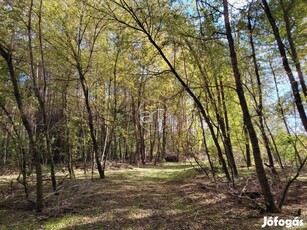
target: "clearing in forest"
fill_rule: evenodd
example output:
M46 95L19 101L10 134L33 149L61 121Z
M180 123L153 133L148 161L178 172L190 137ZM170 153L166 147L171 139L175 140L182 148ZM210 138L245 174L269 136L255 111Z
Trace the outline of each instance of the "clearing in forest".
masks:
M48 191L45 191L45 210L39 215L30 210L22 195L22 188L15 182L16 176L0 176L0 189L2 190L0 206L0 229L260 229L263 222L263 214L253 207L254 203L261 203L258 199L252 200L238 198L235 194L244 186L247 177L251 178L249 188L254 190L258 188L251 175L237 179L238 186L234 190L227 183L219 182L215 185L200 173L199 169L188 163L169 163L159 166L148 165L140 167L117 165L107 172L107 178L103 180L86 178L81 171L77 171L77 179L63 179L59 189L59 195L48 195ZM293 219L296 210L301 209L301 214L303 218L307 216L307 210L305 206L307 199L307 181L298 180L290 191L287 203L282 213L277 215L281 218ZM303 223L307 223L306 217Z

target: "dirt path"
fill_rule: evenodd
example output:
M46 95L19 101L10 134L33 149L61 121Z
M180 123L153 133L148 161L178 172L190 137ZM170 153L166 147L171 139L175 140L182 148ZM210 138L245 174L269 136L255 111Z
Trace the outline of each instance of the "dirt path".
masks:
M159 168L135 168L131 170L119 170L111 173L107 179L101 182L99 181L92 182L87 180L79 181L77 186L72 180L70 184L66 184L67 188L65 192L73 194L77 192L80 196L72 196L66 200L60 210L66 209L66 212L73 212L72 219L74 228L81 229L194 229L199 227L199 224L188 219L193 220L198 215L197 208L191 199L186 198L182 194L182 187L187 185L181 181L183 175L187 175L194 172L193 168L189 166L177 167ZM53 219L48 221L54 225L56 221ZM60 225L62 220L58 219Z
M32 212L22 210L23 208L0 206L0 229L260 229L264 216L259 214L257 210L252 210L231 196L219 191L202 177L196 177L197 172L190 164L167 164L162 167L151 167L113 170L107 173L107 178L103 180L96 179L92 181L80 176L74 180L65 180L61 187L60 196L51 196L45 199L46 207L41 215L36 215Z

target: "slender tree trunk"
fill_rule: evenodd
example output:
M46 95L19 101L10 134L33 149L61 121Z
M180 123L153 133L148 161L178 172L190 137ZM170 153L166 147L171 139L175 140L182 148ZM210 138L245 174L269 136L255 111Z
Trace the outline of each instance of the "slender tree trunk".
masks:
M228 122L228 115L226 106L225 101L225 96L224 92L223 83L221 79L220 78L220 82L217 81L217 79L215 80L218 97L218 104L222 111L221 113L224 114L224 117L220 115L220 111L216 107L216 115L221 129L222 137L223 135L223 140L225 151L229 164L234 175L234 176L238 176L237 166L236 165L233 152L231 139L230 134L230 130Z
M296 143L291 140L291 134L290 129L288 125L284 110L283 106L281 102L278 86L275 72L270 62L270 66L274 81L275 88L277 97L278 110L282 119L287 133L289 141L290 140L293 147L296 155L300 164L302 163L302 160L296 145Z
M103 169L105 169L105 167L109 151L109 147L111 143L111 138L109 138L110 134L109 133L109 128L103 124L101 126L101 131L103 138L103 142L102 140L103 146L102 144L103 149L102 151L101 158L103 162Z
M3 167L6 165L8 152L9 136L9 134L7 134L4 140L3 147L3 152L2 159L1 163Z
M271 25L275 39L277 43L280 55L282 59L284 69L288 77L289 81L291 85L292 91L294 98L295 103L300 116L301 121L304 127L305 131L307 131L307 119L305 111L302 100L300 95L300 91L298 86L298 82L295 79L289 64L284 44L283 43L280 34L279 29L272 14L271 13L269 6L266 0L262 0L264 10Z
M66 146L67 162L67 166L69 173L69 175L71 179L75 178L75 175L73 165L73 159L72 152L70 144L70 133L68 129L66 132L66 142L67 140Z
M254 67L254 69L257 81L258 97L258 102L256 102L257 106L257 112L259 120L259 124L262 138L266 149L269 161L269 166L274 174L277 174L274 164L272 153L270 146L269 140L267 136L265 131L264 120L263 112L262 85L257 61L256 54L253 37L253 31L251 21L250 9L249 8L248 17L248 29L249 41L251 48L252 52L252 56Z
M208 126L212 136L215 145L217 149L219 160L221 164L226 176L229 181L231 180L227 167L226 163L223 156L222 150L218 141L218 137L215 133L211 120L209 116L206 112L199 100L194 94L195 98L190 94L190 95L194 100L201 113L205 120ZM213 104L218 123L223 132L225 139L228 139L228 138L226 134L226 129L224 123L224 121L221 116L218 107L216 106L214 98L210 90L208 90L208 96L210 100ZM237 171L234 159L232 152L231 143L229 140L226 140L226 143L224 140L223 143L225 147L226 156L229 162L229 164L231 168L235 173L235 175L237 175ZM206 77L206 73L201 66L201 64L199 61L198 57L197 57L193 48L190 43L187 40L186 42L189 47L189 48L193 55L197 65L202 75L205 85L205 87L209 89L209 85L207 80ZM188 92L190 91L193 95L194 93L190 90L186 90ZM198 102L195 101L196 99Z
M161 160L162 156L161 158L162 152L161 148L162 149L161 145L162 146L161 138L161 134L162 133L158 132L158 146L155 158L155 163L154 163L156 166L156 162L160 162L162 159Z
M81 71L79 69L79 73L80 81L83 91L85 99L85 104L87 112L88 117L88 124L90 132L90 134L93 146L94 155L95 163L96 163L100 179L104 179L105 175L104 174L104 169L101 163L100 158L99 149L95 133L94 121L93 116L92 110L90 104L89 97L89 93L87 85L85 81L85 78Z
M32 22L33 4L33 0L31 0L29 13L28 24L28 42L30 57L30 62L31 72L35 95L38 100L39 104L40 112L42 115L43 130L45 138L46 144L47 155L50 161L50 166L51 176L53 191L56 191L57 186L56 181L54 163L53 154L51 148L51 142L49 134L49 126L47 116L45 103L46 85L46 79L44 59L43 46L42 42L41 19L42 1L40 1L39 20L39 40L42 66L44 83L44 87L42 95L41 94L37 84L37 74L35 73L34 58L32 43Z
M144 132L145 132L144 128L140 126L139 128L140 142L140 152L142 164L144 165L145 163L146 148L145 141Z
M27 180L27 164L26 150L23 144L22 139L22 133L18 132L18 130L15 123L13 118L9 112L5 107L4 105L0 105L5 114L8 118L13 128L15 134L18 140L14 141L14 139L15 139L11 133L7 130L7 135L4 141L3 163L3 167L5 165L7 156L7 151L9 136L11 136L11 137L17 146L18 146L20 154L20 166L22 177L22 185L24 186L24 190L26 198L27 200L29 196L29 192Z
M279 152L275 139L271 131L268 126L268 125L266 121L264 121L266 128L271 138L275 153L277 160L281 168L284 169L284 168Z
M27 200L29 197L29 192L27 180L27 175L26 154L25 148L22 145L21 148L21 152L22 160L21 165L22 163L21 167L22 177L22 183L24 187L24 190L26 198Z
M65 146L66 154L66 158L67 166L69 173L70 179L75 178L74 170L73 165L73 157L71 148L70 135L69 123L68 119L67 100L67 95L68 85L66 85L64 91L63 89L62 97L64 114L65 126L65 138L66 142Z
M153 154L156 142L156 121L154 124L155 128L154 126L153 131L151 125L150 127L150 143L149 158L150 163L153 159Z
M287 8L286 8L284 4L284 0L280 0L280 4L282 7L283 12L283 16L285 23L287 36L287 40L288 40L292 56L293 61L295 65L296 69L299 79L302 89L303 93L305 97L305 101L307 98L307 90L304 78L302 68L301 70L301 65L299 60L294 42L292 37L291 26L289 15L289 13L292 7L295 3L294 2L296 1L292 0L291 2Z
M132 162L130 163L137 161L138 152L140 148L139 145L140 144L139 140L138 129L139 127L138 122L139 124L138 118L137 109L135 105L135 100L133 96L132 95L132 100L131 104L133 116L134 133L135 145L135 153L133 157L131 152L131 154L130 160Z
M30 145L34 161L36 172L36 193L37 197L36 204L36 210L37 212L41 212L43 208L43 191L42 174L42 170L40 160L40 155L37 149L37 146L34 137L33 129L32 128L29 119L24 110L24 105L22 99L22 97L19 90L18 82L13 63L11 51L6 49L0 44L0 55L4 58L7 63L10 75L10 78L13 85L13 89L15 98L20 115L24 126L27 131L27 132L29 139L29 145Z
M168 149L167 151L167 145L166 147L167 141L167 133L166 126L167 112L167 108L165 104L163 109L164 109L162 125L162 150L161 148L162 152L161 157L163 160L166 156L168 150L169 151ZM160 127L157 128L160 129ZM158 126L160 125L159 123Z
M215 181L215 171L213 163L211 159L211 157L209 153L209 150L207 144L205 131L203 123L201 114L199 113L200 122L202 131L203 140L204 142L205 152L208 159L212 175Z
M264 169L259 146L258 139L257 135L254 128L245 97L242 83L241 76L238 65L236 53L230 25L228 8L228 4L227 0L223 0L224 12L224 19L226 31L227 39L228 41L231 60L235 81L236 89L240 103L241 108L243 113L244 124L246 125L248 131L252 146L255 163L256 170L257 174L262 190L266 203L267 211L272 212L279 212L278 208L276 207L273 194L272 194L270 186Z
M245 140L245 147L246 159L246 163L247 167L251 167L251 161L250 146L249 141L250 143L250 141L247 128L246 129L246 125L245 124L243 128Z
M284 189L281 199L279 203L279 209L281 209L284 204L284 202L285 202L288 191L292 183L298 178L300 174L302 169L303 169L305 164L307 160L307 157L305 157L305 158L300 164L299 168L298 168L296 173L294 177L290 180L289 180Z
M123 162L123 158L122 145L122 136L120 136L118 141L118 145L119 157L119 162Z

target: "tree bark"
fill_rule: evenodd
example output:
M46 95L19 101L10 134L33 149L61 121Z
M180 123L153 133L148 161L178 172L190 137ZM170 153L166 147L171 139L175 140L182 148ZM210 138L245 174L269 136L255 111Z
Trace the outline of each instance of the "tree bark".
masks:
M214 180L216 179L215 176L215 171L213 163L211 159L211 157L209 153L209 150L207 144L206 138L205 131L202 118L201 114L199 112L199 116L201 127L203 139L205 150L206 156L207 156L211 171L212 176Z

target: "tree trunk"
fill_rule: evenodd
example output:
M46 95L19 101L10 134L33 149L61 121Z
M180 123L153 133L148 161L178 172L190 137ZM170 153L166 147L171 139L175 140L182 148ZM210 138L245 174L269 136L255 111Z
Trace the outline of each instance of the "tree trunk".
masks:
M134 132L135 146L135 150L134 155L132 161L134 163L138 162L140 157L141 143L140 136L141 138L140 130L141 126L139 120L139 118L138 109L140 105L139 98L140 97L139 95L136 103L135 100L133 96L132 97L132 106L133 120ZM139 94L140 96L140 92L139 91ZM140 91L140 89L138 90ZM137 102L137 106L136 104Z
M215 134L213 125L212 125L211 121L204 108L200 101L192 91L190 88L183 80L173 66L165 55L162 50L153 39L149 33L144 29L144 33L147 35L149 40L152 44L157 50L172 72L176 78L178 80L185 90L193 100L207 124L212 135L213 140L217 149L218 155L224 172L226 176L227 180L231 181L231 178L229 173L227 167L226 163L223 157L222 151L218 142L218 140Z
M231 139L230 135L230 131L228 119L228 115L225 101L225 97L222 79L218 82L216 78L215 80L218 97L218 105L222 110L222 114L224 114L224 117L220 115L220 113L216 107L216 114L221 130L222 133L225 152L230 166L234 176L238 176L237 166L235 161L233 152Z
M4 168L6 164L7 160L8 150L9 138L9 134L7 134L4 140L3 147L3 154L1 160L1 166Z
M257 61L255 48L253 38L253 31L251 21L250 9L249 8L248 15L248 28L249 42L251 47L252 53L253 65L254 63L254 69L257 81L258 97L258 102L256 102L258 118L259 118L259 123L261 134L267 153L269 161L269 166L274 174L277 174L274 164L272 153L270 146L269 140L266 134L265 129L264 123L263 108L262 89L262 85L260 77L258 65Z
M41 19L41 15L42 1L40 1L39 20L39 42L43 75L44 84L43 95L41 95L40 90L37 84L37 74L35 73L34 58L32 43L32 22L33 4L33 0L31 0L29 14L28 23L27 28L28 26L28 42L30 58L30 66L32 78L33 83L34 93L39 103L40 112L42 115L42 122L46 145L47 156L50 162L50 168L51 176L53 191L56 191L57 186L56 183L55 171L53 155L51 148L51 142L49 132L49 126L47 116L45 103L46 85L46 78L44 61L43 46L42 42Z
M274 137L271 131L268 126L267 122L265 121L264 120L265 125L270 137L271 137L272 142L274 149L276 157L277 160L281 168L284 169L284 167L280 156L276 142Z
M8 141L9 136L11 136L11 137L17 146L18 146L20 154L20 167L22 178L22 185L24 186L24 190L26 198L27 200L29 196L29 192L27 180L27 167L26 150L23 144L22 137L22 133L18 132L18 128L17 128L12 116L11 115L4 105L0 105L0 106L8 118L13 128L15 134L17 138L18 139L14 141L15 138L14 138L12 134L11 135L8 129L7 131L7 135L4 141L3 147L4 145L4 150L3 154L6 161L7 153ZM5 164L5 161L2 163Z
M270 9L266 0L262 0L264 10L271 25L275 39L277 43L280 55L282 59L284 69L288 77L289 81L291 85L292 91L294 98L295 103L300 116L301 121L304 127L305 131L307 131L307 119L305 111L302 100L300 95L300 91L298 86L298 82L295 79L289 64L284 44L283 43L280 34L279 29L272 14L271 13Z
M218 138L214 131L214 129L210 118L206 111L199 100L192 91L188 88L186 90L194 100L201 114L204 118L209 128L211 134L218 153L219 160L221 164L226 176L229 181L231 181L231 180L227 167L226 163L223 156L222 150L218 141ZM186 42L189 47L189 48L193 55L197 65L203 77L204 82L206 88L210 88L206 78L206 73L202 68L198 58L195 53L194 50L188 41L186 41ZM226 156L229 161L230 167L234 170L232 171L237 172L235 162L232 153L232 160L231 157L231 146L229 146L230 142L223 142L225 147ZM224 135L226 133L225 128L224 122L221 117L217 107L214 102L213 104L218 123L223 131ZM213 102L215 101L211 91L208 91L208 95L210 100ZM185 84L182 80L183 83L180 84ZM179 76L180 77L178 74L177 80ZM187 84L186 87L188 87Z
M284 110L280 97L279 91L277 83L276 75L274 70L270 62L270 66L274 81L275 88L277 97L278 110L283 121L289 139L290 141L291 140L291 145L292 144L296 155L300 164L302 163L302 160L296 145L296 143L293 143L293 141L291 139L291 134L290 129L288 125Z
M283 12L283 16L285 23L287 36L287 40L288 40L292 56L293 61L295 65L296 69L299 79L302 89L303 93L305 97L305 101L307 98L307 90L304 78L302 68L301 70L301 65L299 60L294 42L292 37L291 26L290 22L289 13L291 9L292 3L290 3L289 7L286 8L284 5L284 0L280 0L280 3L282 7ZM294 0L291 1L294 2Z
M79 75L81 84L83 91L85 99L85 104L88 116L88 124L90 132L91 140L92 140L94 155L95 163L96 163L100 179L104 179L105 175L104 174L104 169L101 164L100 159L99 149L95 133L94 122L93 117L92 110L90 106L89 95L88 88L85 81L85 78L81 71L79 71Z
M24 126L27 132L29 139L29 143L31 148L35 166L36 172L36 193L37 197L36 202L36 210L37 212L41 212L43 208L43 191L42 174L42 170L40 161L40 157L35 140L34 139L34 135L29 119L24 110L24 106L23 104L22 97L19 90L18 82L13 63L11 51L6 49L0 44L0 55L4 58L7 63L10 75L11 80L13 85L14 94L18 109Z
M167 151L170 151L168 150L167 149L167 145L166 147L167 141L166 139L167 137L166 123L167 115L166 117L167 113L167 108L165 104L163 109L164 109L162 125L162 142L161 157L163 160L166 156L167 155ZM159 132L160 131L160 127L158 127ZM157 125L160 126L160 124Z
M150 128L150 143L149 158L150 163L153 159L153 154L156 142L156 123L155 121L154 126L155 126L153 130L152 129L151 125Z
M245 124L243 128L245 140L245 145L246 161L246 165L247 167L251 167L251 160L250 149L250 145L249 143L250 141L247 128L246 129L246 125Z
M140 152L142 164L145 165L145 161L146 149L145 141L144 132L145 132L144 128L140 126L139 128L140 142Z
M276 207L273 194L272 194L270 186L264 169L259 146L258 139L257 135L254 128L245 97L242 83L241 76L238 66L237 58L233 39L231 29L229 18L228 8L228 4L227 0L223 0L224 12L224 19L226 31L227 39L228 41L231 60L235 81L236 89L240 103L241 108L243 113L244 124L246 125L248 131L252 146L255 164L257 174L262 190L266 203L267 211L272 212L279 212L278 208Z
M205 153L208 159L212 175L215 181L215 171L213 163L211 159L211 157L209 153L209 150L207 144L206 138L205 131L202 118L201 114L199 112L199 116L201 127L202 133L204 144L205 149Z
M63 110L63 117L65 121L65 138L66 142L65 147L67 168L68 168L70 179L75 178L74 170L73 165L73 157L71 148L70 137L69 122L68 118L67 101L67 96L68 84L63 87L65 87L62 94L62 100L63 106L62 104Z

